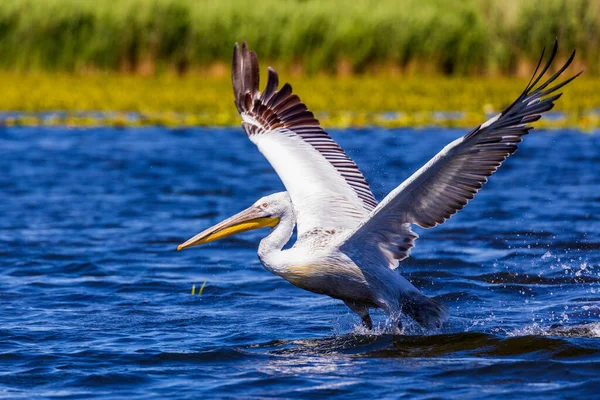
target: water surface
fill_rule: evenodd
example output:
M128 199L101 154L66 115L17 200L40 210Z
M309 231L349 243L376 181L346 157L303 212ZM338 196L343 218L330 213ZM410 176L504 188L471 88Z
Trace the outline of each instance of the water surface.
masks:
M600 390L600 136L570 131L534 131L470 204L445 224L432 230L422 230L412 257L401 264L406 276L423 291L447 305L452 317L440 332L426 332L410 323L404 335L389 334L385 315L376 312L377 335L369 335L358 326L358 319L339 301L302 291L262 269L255 252L264 231L250 232L199 248L176 253L175 246L199 231L252 204L257 198L283 189L277 176L240 129L134 129L0 128L0 193L3 205L0 224L0 397L108 398L267 397L414 398L503 398L520 394L531 398L596 396ZM463 131L442 129L406 130L364 129L331 132L360 166L379 200ZM199 286L206 282L202 295L191 296L192 285Z

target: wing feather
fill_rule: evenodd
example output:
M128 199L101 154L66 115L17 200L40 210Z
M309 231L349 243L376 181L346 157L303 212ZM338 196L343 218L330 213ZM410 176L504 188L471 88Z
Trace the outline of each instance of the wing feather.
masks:
M548 88L566 69L574 59L575 51L558 71L536 88L535 87L550 68L557 52L556 42L549 59L538 75L537 71L542 63L544 52L528 85L519 97L504 111L448 145L408 179L393 191L372 211L367 219L342 245L342 250L349 255L356 251L352 249L358 246L363 254L354 256L374 258L394 269L400 260L407 257L415 239L410 228L410 223L425 228L430 228L442 223L464 207L468 203L506 159L516 151L521 140L533 128L527 124L539 120L544 112L551 110L562 93L553 94L576 78L580 73ZM407 244L400 246L398 236L406 238Z
M278 91L279 82L278 75L271 67L268 71L268 80L263 94L259 92L259 74L258 63L255 53L249 51L245 41L241 47L241 53L236 43L232 61L232 83L236 106L242 117L242 126L251 140L256 144L278 173L290 195L297 212L312 224L330 224L326 227L355 228L377 204L368 184L359 168L345 153L341 147L325 132L313 114L293 91L291 86L286 82ZM301 225L308 229L312 227L297 216ZM309 218L309 212L317 215Z

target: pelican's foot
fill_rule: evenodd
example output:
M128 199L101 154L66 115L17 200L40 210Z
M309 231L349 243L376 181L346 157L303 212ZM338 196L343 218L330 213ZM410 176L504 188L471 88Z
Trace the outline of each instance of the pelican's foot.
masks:
M398 334L402 334L404 333L403 324L401 319L398 319L396 325Z

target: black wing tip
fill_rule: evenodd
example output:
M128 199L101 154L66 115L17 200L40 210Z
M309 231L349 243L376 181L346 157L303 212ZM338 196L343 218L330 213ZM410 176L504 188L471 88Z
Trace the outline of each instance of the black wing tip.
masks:
M555 38L551 53L542 70L538 73L540 67L544 58L546 47L544 47L537 65L528 84L520 96L509 106L501 114L507 114L519 103L538 95L541 97L547 95L564 86L580 75L583 71L553 87L544 91L544 89L558 78L572 63L576 54L576 50L574 48L567 60L560 69L544 82L538 86L539 82L546 74L553 63L558 52L558 38Z
M241 74L241 69L239 53L239 46L237 42L234 45L232 57L232 85L234 96L234 102L239 112L241 112L240 104L240 100L242 89L242 84L240 76Z
M255 51L250 51L247 43L245 40L241 42L241 50L238 42L235 42L233 51L232 62L232 84L235 98L234 102L239 112L241 113L247 110L248 101L245 99L248 93L253 97L258 96L259 77L258 59Z
M526 124L537 121L542 114L550 110L554 107L554 102L560 98L563 93L555 93L559 90L581 75L584 71L583 70L555 85L548 88L548 86L557 80L572 63L576 54L576 50L574 49L565 63L551 76L538 85L541 79L545 76L555 59L558 51L558 39L556 39L552 48L551 53L542 70L538 73L539 68L542 64L546 47L543 48L542 53L534 72L529 82L524 90L517 99L500 113L500 118L492 124L485 127L489 130L504 128L508 126ZM468 140L482 131L482 125L478 126L464 137ZM521 135L525 135L531 127L524 125ZM534 119L531 114L540 116Z
M293 91L292 85L290 83L286 82L282 87L280 91L290 92L288 93L291 95Z
M543 84L536 89L536 91L541 91L560 76L572 63L577 53L575 48L573 49L568 58L566 62L561 66L557 72L553 75ZM558 51L558 39L556 38L553 48L552 53L548 60L546 65L541 73L537 77L535 80L536 83L543 77L553 62L555 58ZM583 70L567 80L570 81L583 73ZM533 90L534 85L528 86L529 91Z
M544 47L539 61L537 66L530 81L530 84L526 88L523 95L527 96L532 89L536 86L541 79L546 73L552 64L555 58L558 51L558 39L556 39L553 46L552 51L545 65L538 75L538 70L543 60L546 47Z
M241 47L242 57L243 57L247 54L249 50L247 42L244 40L242 43Z

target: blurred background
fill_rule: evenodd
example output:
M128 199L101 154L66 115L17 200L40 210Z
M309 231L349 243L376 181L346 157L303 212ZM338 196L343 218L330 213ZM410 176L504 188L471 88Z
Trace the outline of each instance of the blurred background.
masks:
M559 106L563 113L545 124L559 127L572 126L587 129L598 126L600 35L600 3L594 0L502 1L482 0L452 1L434 0L326 1L232 0L228 1L162 0L87 1L83 0L4 0L0 4L0 84L4 90L0 100L3 124L142 125L234 125L239 120L232 102L230 83L230 60L233 44L245 40L257 52L264 76L268 64L279 70L282 81L290 81L309 107L328 125L337 127L375 125L396 127L422 125L469 126L511 102L532 73L544 46L550 47L558 37L563 61L574 48L578 51L571 72L586 71L569 89Z

